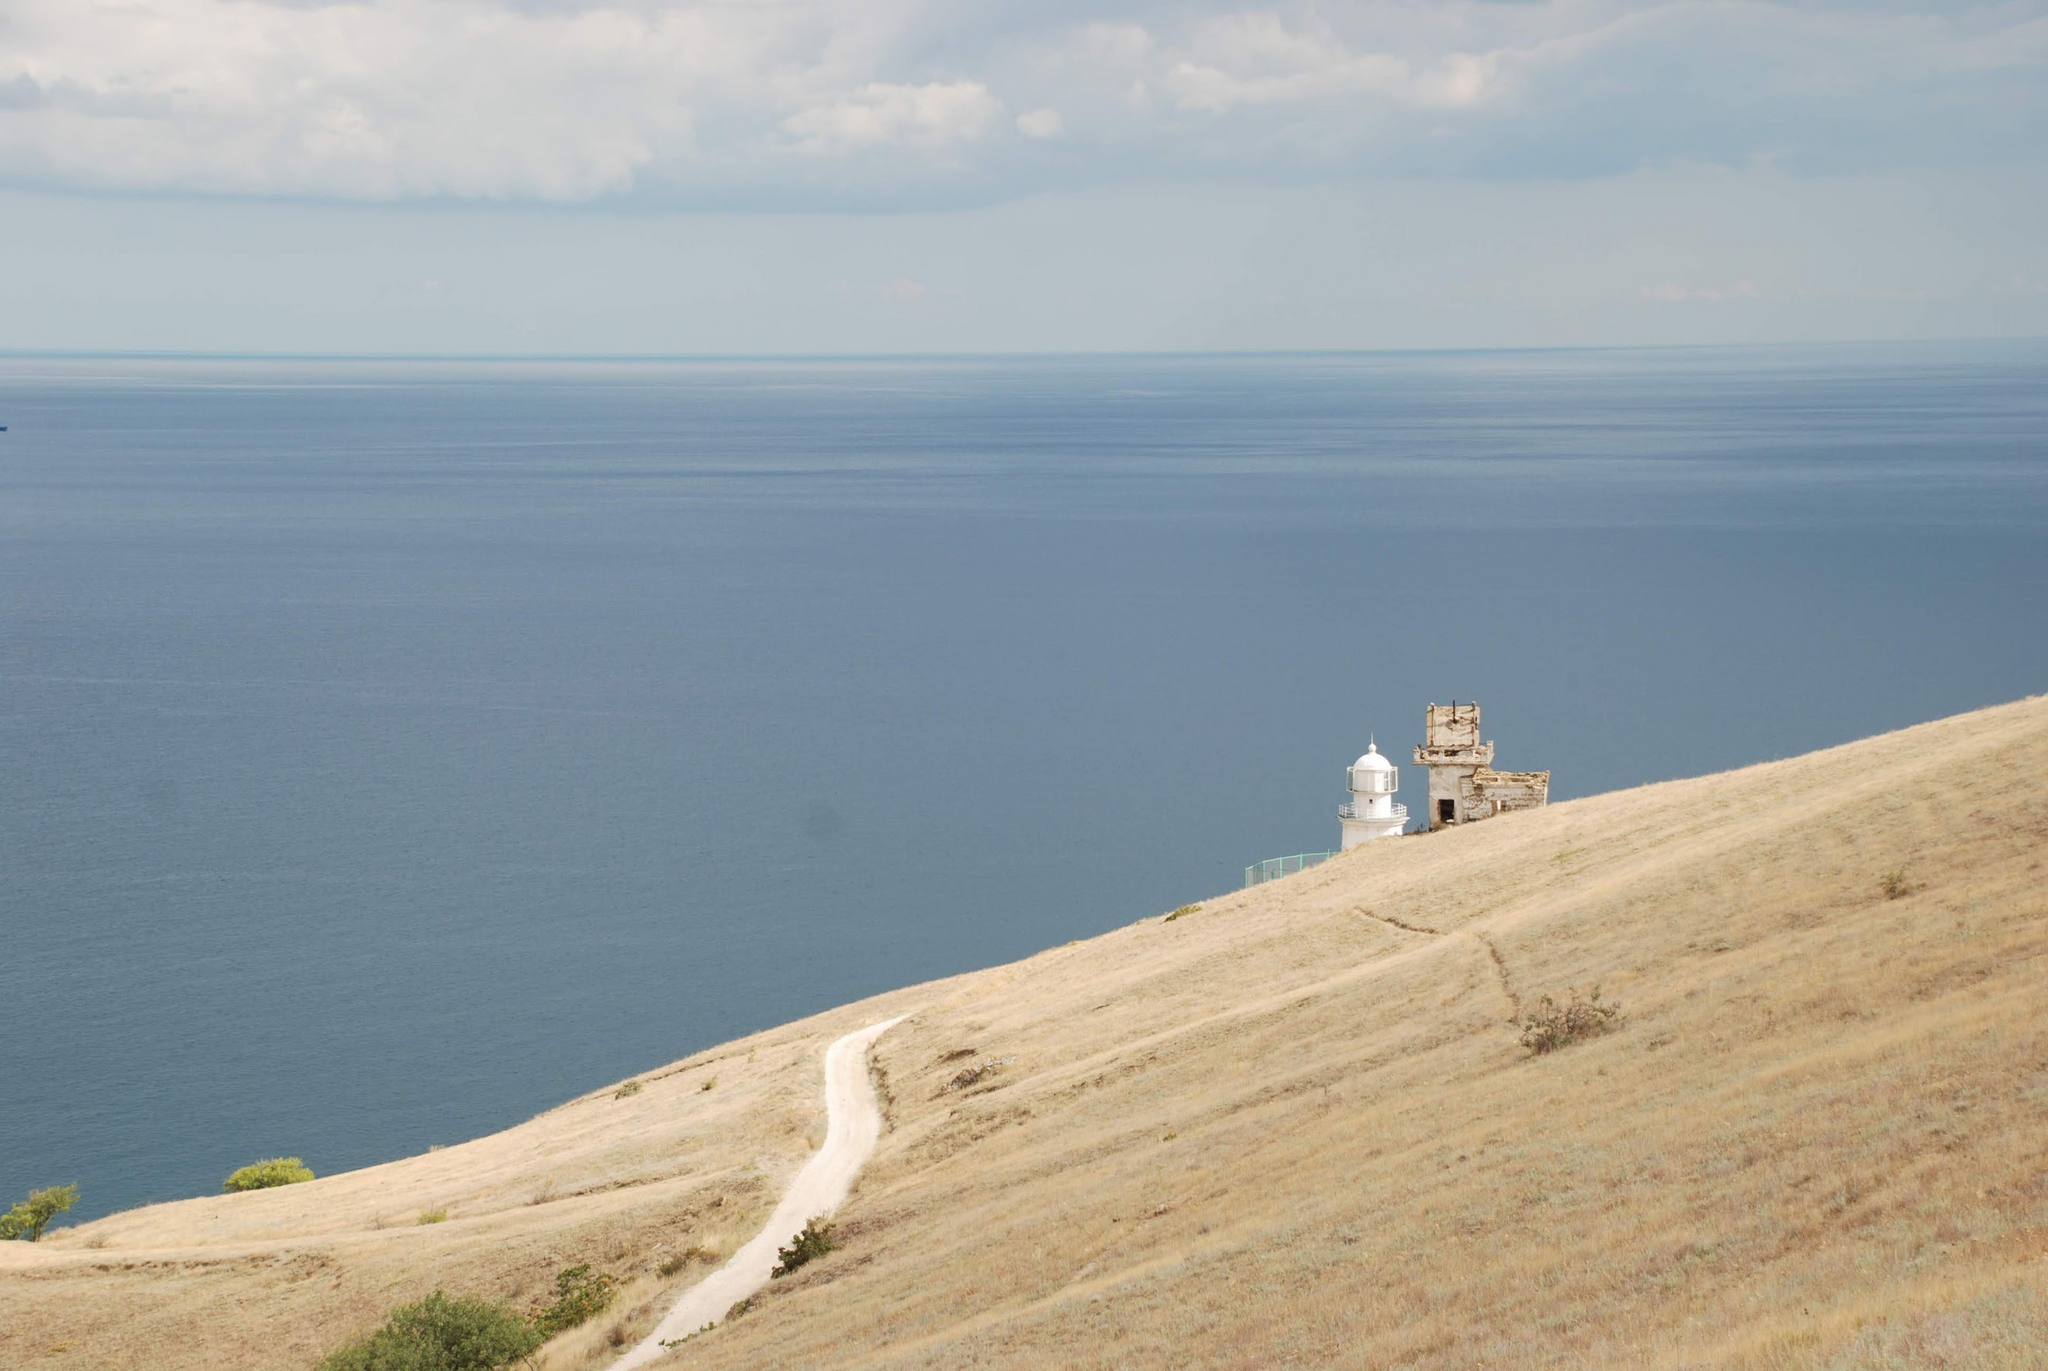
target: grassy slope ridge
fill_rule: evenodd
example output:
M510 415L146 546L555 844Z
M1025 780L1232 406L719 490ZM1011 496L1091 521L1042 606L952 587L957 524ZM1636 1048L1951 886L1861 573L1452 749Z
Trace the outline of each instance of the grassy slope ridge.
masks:
M602 1090L497 1137L306 1186L152 1207L0 1252L0 1364L293 1366L433 1284L516 1300L538 1292L553 1265L592 1259L635 1277L616 1313L550 1347L550 1366L593 1366L704 1266L656 1275L661 1256L741 1241L818 1135L818 1051L831 1036L894 1012L914 1015L880 1043L892 1124L842 1216L841 1250L773 1287L758 1310L682 1348L676 1366L1407 1365L2023 1366L2048 1352L2048 702L2037 698L1782 762L1574 802L1437 835L1371 845L1287 880L992 970L898 992L703 1054L623 1101ZM1626 1010L1614 1034L1530 1060L1508 1019L1539 994L1598 984ZM967 1091L938 1092L962 1064L1010 1059ZM1895 868L1916 888L1894 900L1879 884ZM443 1206L447 1223L412 1227L413 1213Z

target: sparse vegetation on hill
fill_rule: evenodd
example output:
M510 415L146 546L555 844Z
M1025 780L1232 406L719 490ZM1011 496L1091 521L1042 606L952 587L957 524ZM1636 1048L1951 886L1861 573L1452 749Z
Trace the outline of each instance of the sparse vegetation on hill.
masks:
M693 1263L714 1264L719 1260L718 1254L701 1245L692 1245L688 1249L663 1258L656 1269L658 1275L665 1278L675 1276Z
M260 1161L238 1169L228 1176L222 1187L224 1194L271 1188L310 1181L316 1178L314 1172L297 1157L280 1157Z
M938 1093L942 1095L965 1090L982 1082L987 1078L1001 1071L1013 1058L988 1058L987 1059L957 1071L940 1086Z
M544 1340L543 1335L512 1311L486 1301L450 1297L437 1290L420 1300L397 1309L382 1329L329 1355L319 1363L318 1371L497 1371L526 1361Z
M778 1261L770 1274L774 1279L791 1274L810 1262L835 1250L836 1245L832 1237L832 1226L814 1217L793 1237L788 1245L778 1248Z
M616 1296L618 1281L613 1275L597 1271L587 1263L565 1268L555 1277L555 1299L550 1303L536 1307L529 1315L529 1321L543 1337L549 1337L582 1324L608 1308Z
M701 1371L783 1366L914 1368L1397 1365L1417 1370L1682 1367L1793 1371L1936 1367L1972 1371L2048 1365L2048 1193L2039 1154L2048 1119L2048 700L2031 700L1807 757L1519 813L1421 842L1368 844L1295 876L1215 897L1170 928L1152 915L1082 944L886 996L710 1050L647 1077L718 1071L715 1093L678 1084L657 1109L613 1106L607 1087L499 1135L321 1182L306 1193L158 1205L0 1248L0 1361L63 1371L300 1371L366 1319L361 1292L465 1289L522 1307L549 1293L565 1251L601 1254L620 1284L608 1309L534 1354L546 1371L585 1371L643 1335L696 1270L676 1252L729 1253L756 1234L821 1125L819 1045L875 1019L910 1013L875 1048L891 1088L887 1130L836 1224L858 1250L772 1284L673 1364ZM1534 1056L1522 1039L1548 990L1568 1047ZM412 1215L457 1205L462 1222L416 1229ZM988 1060L1010 1064L948 1091L950 1081Z
M73 1207L78 1197L78 1188L75 1183L31 1190L27 1198L0 1215L0 1240L39 1241L50 1221Z
M1535 1007L1516 1021L1521 1029L1521 1043L1534 1055L1541 1055L1612 1030L1619 1015L1620 1006L1602 1002L1600 989L1596 986L1589 996L1581 997L1576 988L1570 989L1566 1000L1561 1003L1548 994L1542 995Z

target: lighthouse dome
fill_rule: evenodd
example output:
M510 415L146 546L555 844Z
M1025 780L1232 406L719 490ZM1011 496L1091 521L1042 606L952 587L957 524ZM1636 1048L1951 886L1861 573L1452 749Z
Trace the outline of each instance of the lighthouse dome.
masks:
M1369 744L1367 753L1359 757L1353 765L1352 770L1393 770L1393 764L1377 752L1376 744Z

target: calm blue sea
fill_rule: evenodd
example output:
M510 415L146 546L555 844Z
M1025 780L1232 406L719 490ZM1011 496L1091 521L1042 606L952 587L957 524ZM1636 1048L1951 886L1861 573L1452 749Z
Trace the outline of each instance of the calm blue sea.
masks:
M556 364L0 358L0 999L0 1197L75 1179L83 1215L216 1189L230 1168L281 1152L339 1171L503 1128L580 1091L749 1031L897 985L1008 959L1234 887L1250 860L1334 846L1344 767L1369 736L1402 761L1429 701L1479 699L1503 766L1553 768L1558 799L1790 754L2048 688L2048 344L1205 358Z

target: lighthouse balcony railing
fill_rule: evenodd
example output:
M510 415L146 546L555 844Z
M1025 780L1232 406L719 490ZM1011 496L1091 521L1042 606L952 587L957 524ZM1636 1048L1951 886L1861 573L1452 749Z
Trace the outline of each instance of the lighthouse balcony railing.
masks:
M1404 804L1396 803L1390 806L1387 814L1377 815L1366 812L1358 805L1347 802L1339 807L1338 814L1339 819L1376 819L1390 822L1397 819L1405 823L1407 816L1407 809Z

